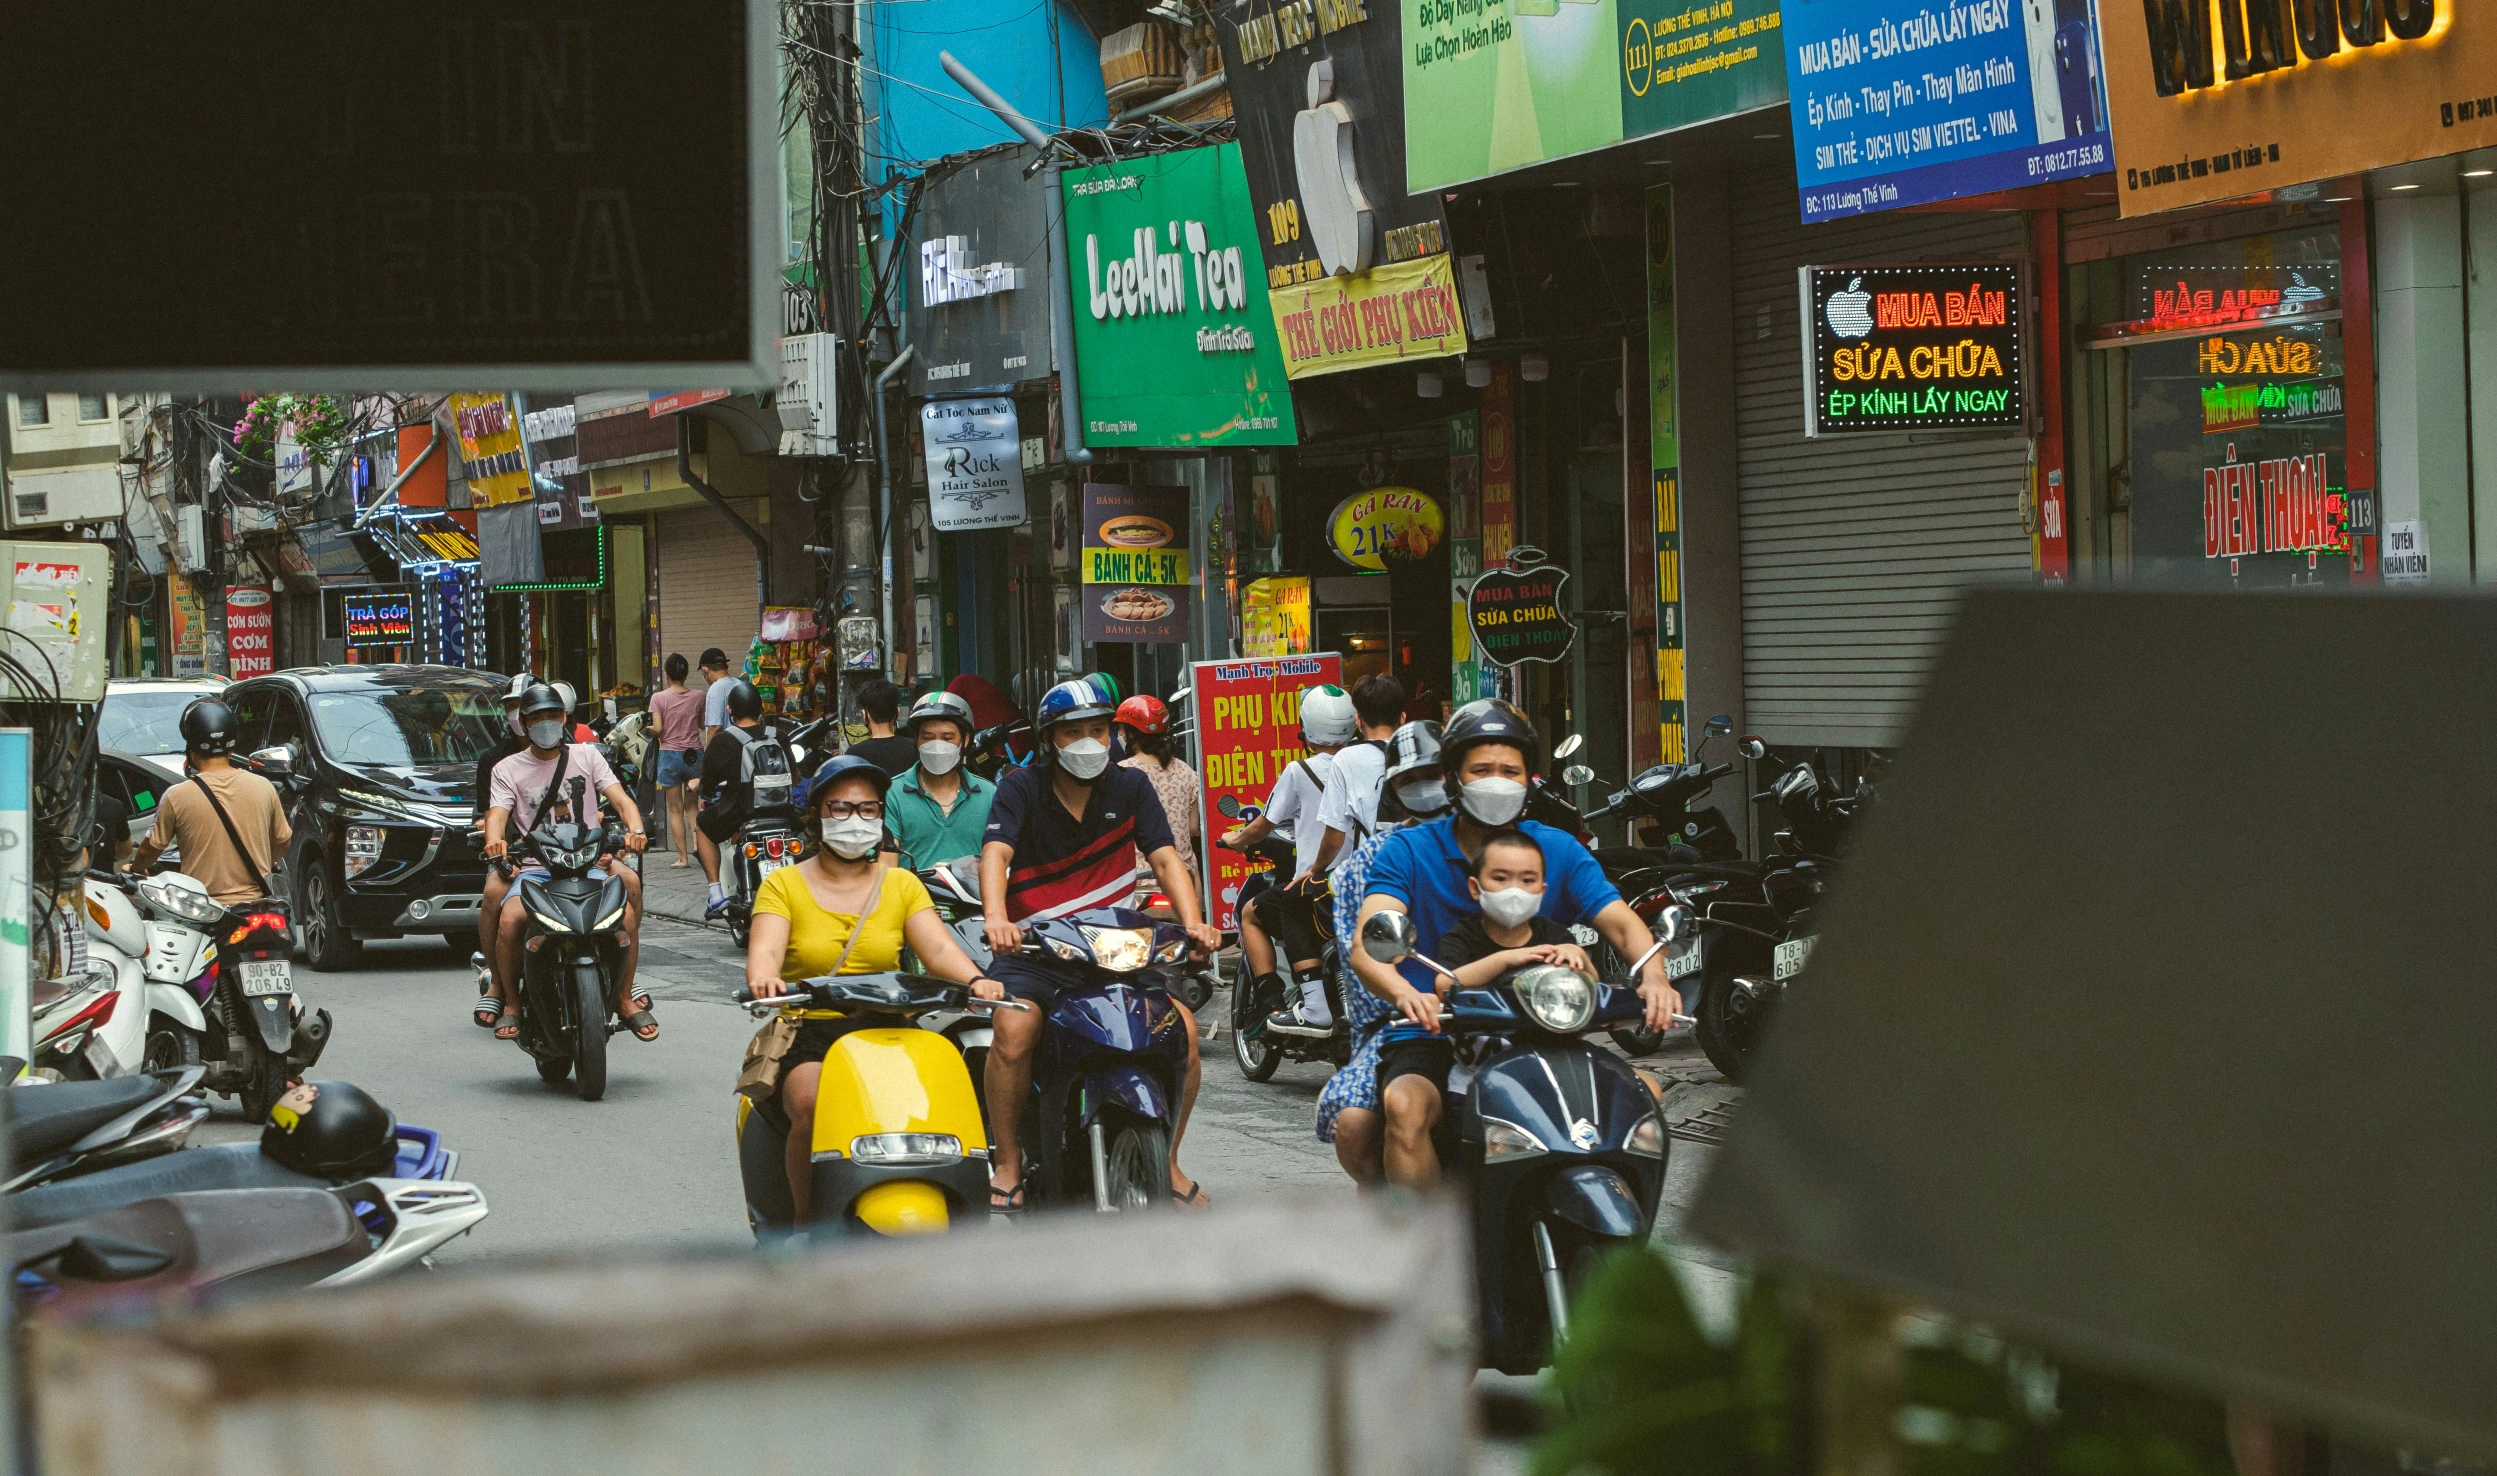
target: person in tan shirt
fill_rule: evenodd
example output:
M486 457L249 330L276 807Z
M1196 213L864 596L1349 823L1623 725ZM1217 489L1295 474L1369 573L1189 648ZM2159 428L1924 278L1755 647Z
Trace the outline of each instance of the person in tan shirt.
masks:
M267 877L292 837L282 798L274 785L257 774L235 768L229 757L237 722L232 710L217 698L203 698L187 709L181 722L192 778L165 791L152 832L139 847L132 868L144 876L167 848L179 850L181 870L201 882L214 900L229 905L270 895ZM247 852L240 856L218 813L220 806Z

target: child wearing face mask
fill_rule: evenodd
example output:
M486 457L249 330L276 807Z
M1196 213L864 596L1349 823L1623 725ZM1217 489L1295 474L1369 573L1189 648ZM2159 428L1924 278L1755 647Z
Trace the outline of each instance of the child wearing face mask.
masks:
M1507 828L1486 838L1468 886L1483 913L1464 920L1443 935L1436 958L1454 971L1460 984L1473 988L1491 983L1512 971L1532 964L1557 963L1593 977L1595 972L1590 960L1565 927L1539 913L1547 887L1544 853L1538 841L1521 831Z

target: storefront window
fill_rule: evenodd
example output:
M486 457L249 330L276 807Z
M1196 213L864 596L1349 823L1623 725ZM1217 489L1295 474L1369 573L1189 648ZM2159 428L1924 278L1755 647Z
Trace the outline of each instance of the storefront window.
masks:
M2345 532L2346 449L2338 230L2330 227L2207 244L2126 260L2125 299L2134 320L2107 331L2127 355L2130 458L2133 480L2131 553L2135 572L2216 587L2269 588L2350 582L2349 540Z

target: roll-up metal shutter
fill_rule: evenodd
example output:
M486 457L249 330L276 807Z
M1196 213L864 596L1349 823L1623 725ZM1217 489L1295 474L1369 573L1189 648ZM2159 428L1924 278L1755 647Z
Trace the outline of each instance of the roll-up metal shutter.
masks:
M1807 227L1799 221L1795 180L1790 168L1741 177L1734 188L1736 355L1746 718L1750 730L1774 743L1880 747L1898 742L1961 590L1971 584L2025 579L2032 564L2021 517L2030 445L2024 437L1932 433L1805 438L1797 269L1814 263L2006 258L2023 252L2021 217L2015 213L1919 214L1889 212Z
M708 507L657 513L652 520L658 571L659 657L680 652L693 664L706 648L717 646L730 656L732 670L741 669L747 648L759 631L757 571L754 546ZM730 503L752 523L758 511L753 503Z

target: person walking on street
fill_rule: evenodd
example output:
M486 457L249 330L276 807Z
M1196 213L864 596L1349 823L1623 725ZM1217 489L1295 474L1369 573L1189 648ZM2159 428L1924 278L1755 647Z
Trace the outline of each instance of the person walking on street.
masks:
M910 770L920 759L913 741L896 733L901 691L892 683L880 677L868 680L856 689L856 699L871 736L849 748L849 753L876 764L892 777Z
M904 868L914 871L979 854L995 790L994 784L970 772L962 763L971 733L971 708L965 700L946 691L925 693L912 706L905 726L907 738L914 744L918 762L893 781L886 797L886 822Z
M682 653L669 653L663 666L667 687L650 698L649 710L657 732L658 757L656 775L666 820L668 839L677 852L672 868L690 867L694 843L695 784L700 772L703 694L688 688L689 664Z
M200 881L214 900L229 906L271 895L270 874L292 836L277 787L259 775L233 767L230 754L241 724L234 710L217 697L204 697L188 705L179 722L191 778L165 790L152 832L136 851L132 870L144 877L168 848L179 849L181 872Z
M704 681L701 744L706 750L718 731L728 723L725 710L730 661L720 647L711 647L702 652L697 664Z

